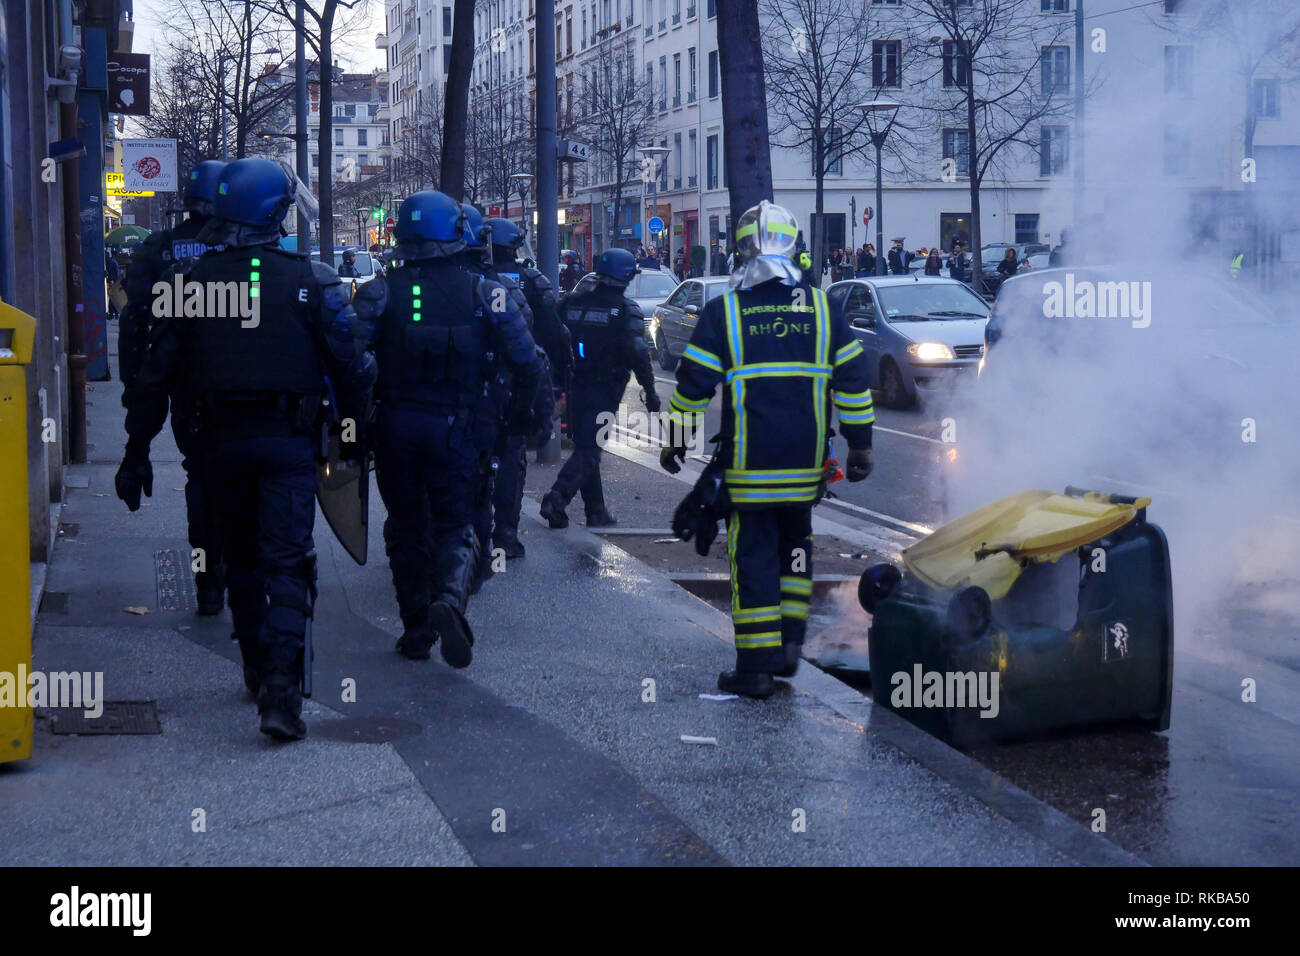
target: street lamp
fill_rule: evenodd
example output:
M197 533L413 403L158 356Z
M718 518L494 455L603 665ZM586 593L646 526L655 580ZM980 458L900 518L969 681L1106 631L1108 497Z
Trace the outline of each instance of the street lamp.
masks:
M508 176L508 180L515 184L521 199L521 229L527 234L526 204L528 195L534 176L529 173L516 173ZM508 214L508 202L509 196L507 195L507 212Z
M885 275L885 251L883 237L883 219L882 212L883 198L882 175L882 148L891 129L901 104L886 99L878 99L865 103L857 104L854 108L863 112L868 134L876 152L876 204L877 238L876 275Z
M652 218L657 218L658 214L657 205L657 200L660 162L670 151L667 147L650 145L637 147L638 151L642 153L644 157L651 160L655 174L653 179L652 194L653 207Z

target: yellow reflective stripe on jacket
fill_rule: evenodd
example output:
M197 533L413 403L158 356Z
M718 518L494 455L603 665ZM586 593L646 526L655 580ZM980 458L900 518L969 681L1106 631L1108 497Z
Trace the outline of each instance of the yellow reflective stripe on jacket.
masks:
M819 482L823 474L822 469L758 470L748 470L726 469L724 473L724 480L729 487L733 485L751 485Z
M747 442L747 425L744 402L744 382L742 378L728 375L728 379L732 392L732 406L735 419L733 439L733 467L743 468L746 460ZM741 333L739 300L736 292L729 292L723 296L726 329L732 369L743 366L743 337Z
M766 606L764 607L735 610L732 614L733 622L740 623L774 622L780 619L780 606Z
M812 589L812 583L810 578L798 576L782 576L780 579L780 590L784 594L807 596L811 595Z
M688 344L683 353L683 358L692 360L706 368L720 373L724 371L720 358L712 353L693 344Z
M680 389L675 389L670 399L670 408L682 413L695 412L706 410L710 402L709 398L697 400L688 399L680 393Z
M812 398L816 426L815 445L813 449L813 460L821 462L825 453L825 445L828 428L826 391L829 386L829 376L832 371L830 363L831 329L828 301L825 292L818 288L813 288L814 320L816 327L816 359L818 364L827 374L826 378L814 378L812 384L813 393Z
M735 642L737 649L757 649L773 647L780 647L782 643L781 631L770 631L754 634L744 634L736 633Z
M861 343L855 338L853 341L840 348L836 353L835 362L835 366L838 367L851 360L858 355L863 354L863 349Z

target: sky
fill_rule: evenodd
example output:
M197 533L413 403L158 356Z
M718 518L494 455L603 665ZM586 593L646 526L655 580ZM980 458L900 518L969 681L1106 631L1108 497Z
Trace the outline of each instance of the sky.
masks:
M385 65L384 52L374 47L374 36L384 30L383 0L371 0L373 26L366 36L356 40L347 47L335 47L335 55L348 72L370 72ZM132 49L138 53L156 53L165 41L166 33L162 26L162 14L170 0L134 0L136 31Z

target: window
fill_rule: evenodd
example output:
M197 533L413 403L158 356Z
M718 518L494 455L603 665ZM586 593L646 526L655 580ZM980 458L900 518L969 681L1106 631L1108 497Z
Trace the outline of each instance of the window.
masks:
M1015 241L1016 245L1037 243L1039 235L1038 230L1039 214L1015 214Z
M311 164L313 168L319 168L319 154L313 153L311 157Z
M712 190L718 188L719 137L716 135L709 135L706 140L706 189Z
M1041 89L1044 97L1050 97L1055 94L1068 95L1070 91L1070 48L1062 46L1050 46L1044 48L1041 63Z
M1040 147L1040 176L1062 175L1066 170L1067 166L1069 142L1068 128L1063 126L1043 126L1041 130Z
M667 62L666 55L659 58L660 87L659 88L659 112L667 111Z
M445 75L450 73L452 46L449 44L443 45L443 71Z
M1040 8L1042 12L1051 12L1056 13L1065 12L1069 12L1069 0L1041 0Z
M1190 138L1185 130L1170 126L1166 126L1164 130L1163 155L1163 170L1166 175L1185 175L1189 172L1190 160Z
M344 137L344 131L341 127L335 130L335 137L334 146L345 146Z
M1188 95L1192 94L1192 73L1193 47L1184 45L1168 45L1164 47L1165 92L1170 93Z
M373 103L368 105L368 114L369 118L374 119L377 117L379 106L378 104Z
M647 37L653 35L653 0L645 0L644 7L644 32Z
M716 17L716 0L707 0L706 5L706 16L708 19L712 19Z
M697 142L697 131L693 129L689 131L688 138L687 172L688 178L687 185L692 188L697 187L698 169Z
M968 84L969 60L960 49L956 41L946 40L942 43L943 67L943 84L945 88L956 87L963 88Z
M359 168L369 164L369 157L367 153L359 153L357 157L357 164Z
M658 170L659 176L659 191L666 191L668 187L668 168L667 155L668 141L666 137L661 139L659 144L661 148L665 149L665 153L661 154L662 156Z
M717 49L709 52L708 65L708 96L715 99L719 94L719 77L718 72L719 66L718 53Z
M872 0L872 3L880 5L900 5L902 0Z
M872 65L872 83L875 88L890 87L899 87L901 83L901 42L896 40L877 40L873 42Z
M673 55L674 77L674 89L673 106L678 108L681 104L682 81L681 70L681 55L678 53Z
M688 68L689 72L688 87L688 102L694 102L697 96L696 71L696 49L693 47L688 50Z
M581 46L584 50L587 46L587 12L585 8L582 11L582 21Z
M529 74L531 75L535 70L535 30L529 30L528 38L529 50Z
M348 117L356 117L356 103L350 103L345 106L345 115Z
M367 146L368 144L367 140L368 130L364 128L359 128L357 131L357 146Z
M573 51L573 19L571 13L566 16L565 31L566 35L565 52L566 56L571 55Z
M688 0L686 15L688 20L693 19L696 15L696 4L695 0Z
M961 177L970 177L969 130L948 128L943 130L942 137L943 159L956 159L956 174Z
M681 21L681 0L673 0L673 17L672 21L674 25L679 25Z
M1255 101L1255 113L1257 118L1278 118L1280 114L1279 103L1279 81L1275 79L1261 79L1254 82Z
M659 19L658 28L660 32L666 31L667 27L667 0L659 0Z
M1163 11L1166 14L1172 14L1176 13L1180 4L1181 0L1164 0Z
M651 113L653 109L654 99L654 67L652 62L648 62L646 66L646 87L647 93L646 110L647 114Z

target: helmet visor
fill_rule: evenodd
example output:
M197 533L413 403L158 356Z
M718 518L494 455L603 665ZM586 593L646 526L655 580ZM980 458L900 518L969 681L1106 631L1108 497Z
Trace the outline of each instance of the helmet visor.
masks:
M279 162L290 182L293 190L293 200L299 211L311 222L316 222L319 218L319 203L309 187L299 178L293 168L286 162L282 160Z

